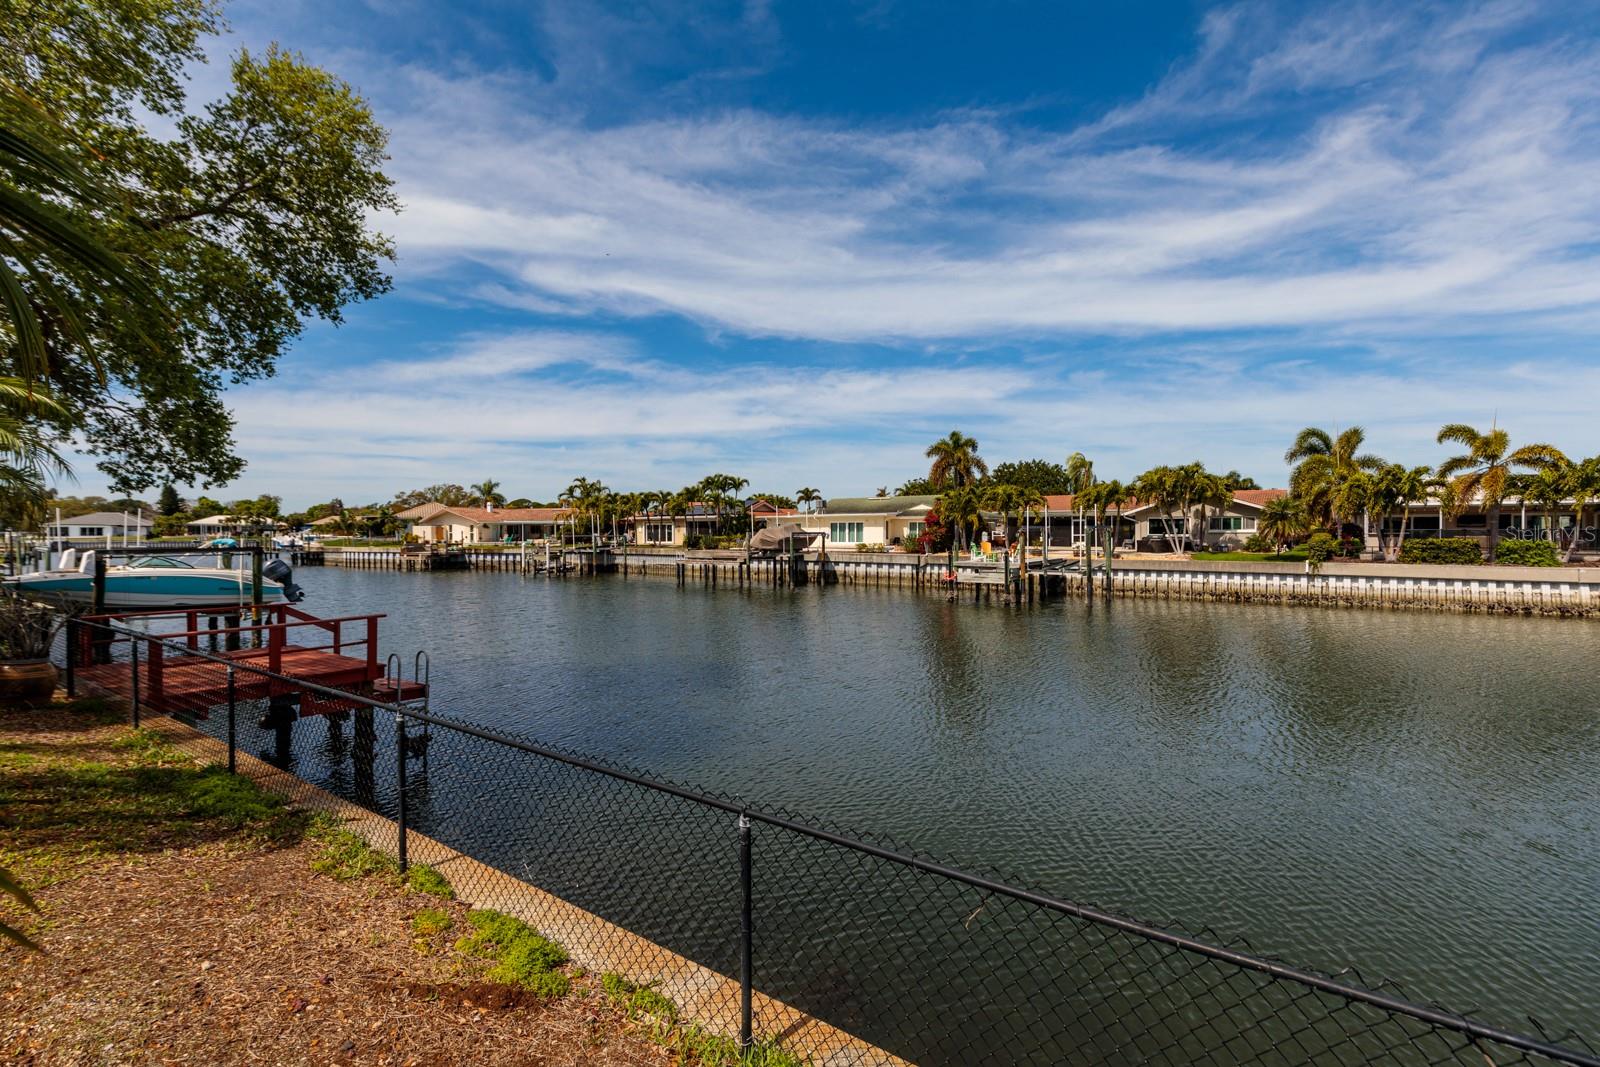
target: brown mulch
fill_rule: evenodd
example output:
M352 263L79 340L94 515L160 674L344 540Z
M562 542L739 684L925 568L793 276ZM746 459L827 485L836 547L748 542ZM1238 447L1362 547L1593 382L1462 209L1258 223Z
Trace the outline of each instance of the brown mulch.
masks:
M450 948L466 927L464 906L407 890L379 875L344 883L311 871L314 841L277 841L208 832L145 835L107 850L63 832L57 857L37 829L22 841L17 816L39 759L91 760L113 765L134 759L112 743L128 731L61 714L0 713L0 754L28 753L26 766L0 763L0 863L31 879L44 916L23 923L47 949L42 955L0 946L0 1061L19 1064L116 1064L661 1065L671 1059L605 1002L591 975L578 978L572 994L554 1001L481 980L481 965ZM450 912L454 928L427 938L412 933L411 918L426 907ZM3 919L16 924L20 911L6 904Z

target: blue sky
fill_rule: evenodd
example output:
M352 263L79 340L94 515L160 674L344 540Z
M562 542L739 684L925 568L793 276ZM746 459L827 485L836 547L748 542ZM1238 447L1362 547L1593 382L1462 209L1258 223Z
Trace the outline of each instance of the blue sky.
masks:
M511 494L548 498L580 473L622 490L679 486L713 470L739 472L760 488L854 496L920 473L925 444L955 427L978 438L989 461L1085 451L1105 477L1196 459L1282 484L1282 449L1301 425L1363 425L1376 452L1414 464L1443 456L1432 435L1443 421L1491 422L1583 455L1596 453L1600 307L1600 9L1588 4L1279 4L936 2L574 3L262 0L229 7L234 30L216 54L277 40L352 81L393 133L391 170L405 211L374 221L398 241L394 293L351 310L345 327L312 326L273 380L231 391L248 472L222 496L277 492L296 506L331 496L365 502L431 482L497 478ZM219 61L195 73L195 95L214 93L225 70Z

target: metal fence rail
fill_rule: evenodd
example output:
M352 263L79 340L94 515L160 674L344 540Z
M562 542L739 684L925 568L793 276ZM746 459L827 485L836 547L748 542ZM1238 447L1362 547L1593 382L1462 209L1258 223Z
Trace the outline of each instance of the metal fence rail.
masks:
M412 707L388 704L279 675L123 626L97 627L96 656L127 663L133 679L142 648L157 642L185 670L217 672L224 703L171 716L213 739L205 744L229 762L275 769L272 784L299 799L331 795L379 818L376 844L403 860L425 861L442 845L460 859L445 866L458 894L482 907L509 907L524 885L535 887L552 936L587 966L654 984L694 1020L742 1040L781 1039L798 1055L816 1064L1235 1064L1566 1065L1600 1067L1600 1057L1575 1035L1508 1028L1410 999L1391 985L1292 967L1256 953L1064 899L1000 878L960 870L882 839L852 833ZM313 695L309 705L332 710L288 724L270 714L293 686Z

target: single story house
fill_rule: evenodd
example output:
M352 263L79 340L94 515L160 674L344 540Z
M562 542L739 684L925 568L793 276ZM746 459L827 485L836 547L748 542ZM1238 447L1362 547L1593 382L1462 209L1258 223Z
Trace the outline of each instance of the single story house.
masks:
M426 543L455 544L489 543L556 538L564 528L569 528L575 512L569 508L511 508L451 506L430 502L397 513L397 518L408 524L407 533Z
M938 497L931 495L837 498L827 501L815 513L797 513L783 517L783 523L796 525L804 530L826 535L826 546L849 549L861 544L876 546L894 544L906 537L917 537L923 533L928 513L934 510Z
M49 523L46 529L46 536L53 539L122 537L147 538L154 524L154 520L131 513L93 512Z
M631 521L633 544L667 546L680 546L685 544L689 536L701 536L715 534L718 518L715 507L707 503L695 502L688 505L685 511L676 515L668 513L659 507L653 507L633 517Z

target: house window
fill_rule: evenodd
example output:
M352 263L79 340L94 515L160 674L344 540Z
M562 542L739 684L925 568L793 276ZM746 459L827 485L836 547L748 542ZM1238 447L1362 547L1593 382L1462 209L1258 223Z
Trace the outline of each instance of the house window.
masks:
M1208 527L1211 531L1220 532L1232 532L1244 530L1244 518L1240 516L1223 515L1210 517Z
M853 543L858 544L864 542L864 524L860 522L830 522L829 540L840 543Z
M645 540L652 543L667 543L673 541L673 525L665 523L646 523Z
M1171 519L1151 518L1149 522L1149 534L1153 537L1158 537L1164 534L1181 535L1186 532L1186 519L1180 518Z
M96 526L85 526L79 528L78 536L87 537L96 536L100 536L104 534L104 527Z
M912 538L919 538L923 536L926 528L926 523L921 521L908 522L907 535Z

